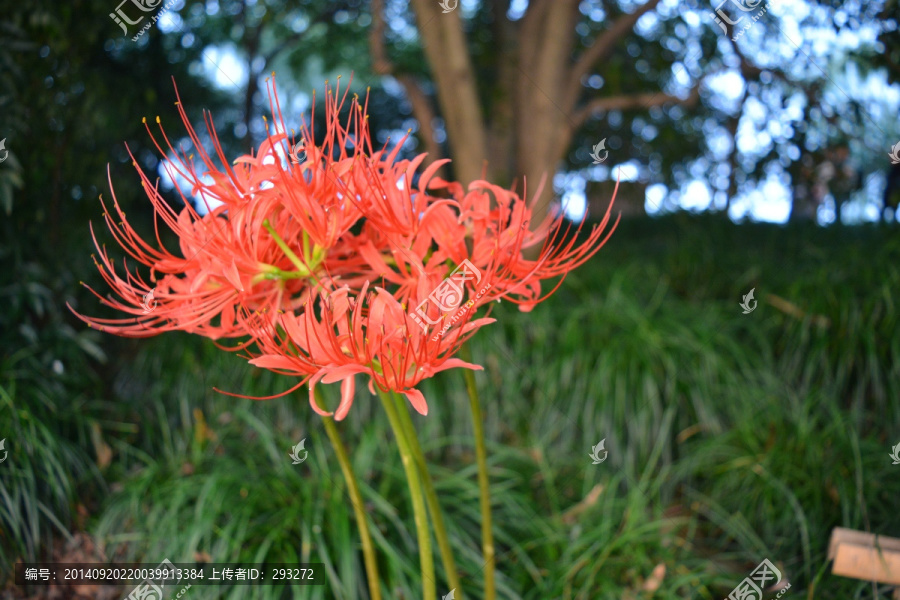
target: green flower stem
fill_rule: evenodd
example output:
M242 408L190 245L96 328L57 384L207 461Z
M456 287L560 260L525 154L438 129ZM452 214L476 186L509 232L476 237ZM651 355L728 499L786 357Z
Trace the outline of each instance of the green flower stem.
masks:
M397 441L410 492L417 532L422 578L424 600L436 600L436 583L430 536L425 505L422 495L422 489L412 452L399 418L398 412L389 394L376 388L385 410Z
M491 507L486 449L483 424L483 418L473 371L469 369L463 369L464 375L469 396L473 421L480 496L482 543L485 566L484 572L485 584L484 600L492 600L496 599L495 580L495 550L493 540L491 514ZM460 356L465 362L472 363L472 355L468 344L463 344L460 350Z
M264 265L262 272L256 274L251 280L251 284L254 285L266 280L306 279L310 277L309 271L285 271L270 265Z
M426 502L431 517L445 570L449 581L450 588L455 589L458 600L462 600L463 596L456 566L453 556L438 499L425 459L424 454L419 443L415 428L406 405L405 399L400 394L392 394L400 416L400 420L419 470L425 491Z
M265 219L262 224L279 247L294 265L299 273L305 273L307 277L311 272L310 270L288 246L280 236L275 231L267 219ZM308 240L305 240L305 245L308 245Z
M332 418L324 416L323 420L327 434L336 452L344 478L348 487L348 491L359 528L371 600L381 600L381 591L375 552L367 521L361 494L346 450L340 438ZM318 398L321 406L321 398ZM317 397L320 392L316 391Z

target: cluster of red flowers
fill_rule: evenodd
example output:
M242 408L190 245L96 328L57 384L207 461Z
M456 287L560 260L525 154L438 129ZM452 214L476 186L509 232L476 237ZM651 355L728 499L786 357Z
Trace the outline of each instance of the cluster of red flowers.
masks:
M611 213L579 244L576 233L563 228L563 215L550 215L533 230L529 229L532 210L516 193L480 180L464 186L434 176L445 161L435 161L415 178L426 155L409 160L396 159L402 142L389 152L372 148L365 107L353 96L344 123L340 119L349 95L326 87L326 132L318 145L313 124L300 129L306 160L299 164L286 160L288 137L273 79L269 80L270 108L278 124L255 153L227 163L209 116L204 119L221 167L205 151L178 98L179 111L202 165L201 176L191 154L176 150L160 127L161 135L171 155L168 165L173 180L190 182L190 195L209 209L201 216L179 187L185 207L175 212L131 156L156 214L180 239L180 255L165 249L156 230L156 244L148 243L131 228L113 193L114 217L103 204L106 223L115 239L133 259L151 269L149 283L125 264L119 273L103 247L93 238L101 259L96 265L118 299L94 293L104 304L134 316L122 320L78 316L89 325L121 336L144 337L179 329L214 339L249 338L229 350L248 350L251 364L301 379L288 393L308 382L311 406L321 415L332 415L317 405L312 394L315 384L342 381L342 399L334 418L344 419L353 400L356 374L369 375L369 386L403 393L419 413L427 414L426 401L415 385L438 372L453 367L482 368L453 357L463 342L495 319L473 316L492 301L506 298L527 311L557 289L542 295L541 280L562 276L591 257L610 236L602 237ZM542 243L536 260L526 260L523 251ZM458 308L467 289L470 296L461 319ZM167 155L147 126L157 150Z

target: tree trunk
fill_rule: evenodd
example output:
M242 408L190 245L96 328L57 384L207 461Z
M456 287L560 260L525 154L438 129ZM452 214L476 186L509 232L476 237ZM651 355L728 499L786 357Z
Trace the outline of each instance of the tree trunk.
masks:
M646 217L646 192L648 184L642 182L624 181L619 183L619 188L615 202L615 212L620 212L623 218ZM599 182L589 182L586 189L587 207L586 219L592 221L602 220L612 198L616 185L616 181L603 181Z
M553 176L571 140L572 128L567 121L569 116L565 110L565 94L568 77L568 65L572 50L573 31L576 24L578 2L574 0L538 0L526 15L519 47L519 71L515 120L516 132L516 168L522 178L521 189L534 204L534 224L538 224L546 213L553 194Z
M420 36L437 88L438 101L445 123L453 161L452 165L456 178L465 184L480 178L487 158L487 148L485 128L473 70L458 11L442 14L439 4L431 0L411 0L416 16Z
M445 122L455 177L465 185L485 175L501 184L515 183L517 192L533 204L532 226L541 222L546 215L553 195L553 178L577 131L597 110L642 110L672 102L691 105L699 99L699 85L685 101L663 93L591 98L582 104L583 78L591 73L618 48L619 42L629 34L640 17L656 7L661 0L648 0L631 13L620 15L586 48L573 60L579 0L530 0L525 15L515 24L506 18L509 0L493 0L494 32L497 56L487 94L479 95L473 66L469 56L459 10L442 13L438 2L431 0L411 0L426 58L436 85L438 105ZM489 97L490 118L485 122L481 102L482 97ZM635 200L632 212L643 215L643 199ZM381 9L382 1L373 0L373 8Z
M792 188L792 202L788 220L792 222L799 221L815 221L817 217L818 202L812 197L810 187L802 182L796 182Z

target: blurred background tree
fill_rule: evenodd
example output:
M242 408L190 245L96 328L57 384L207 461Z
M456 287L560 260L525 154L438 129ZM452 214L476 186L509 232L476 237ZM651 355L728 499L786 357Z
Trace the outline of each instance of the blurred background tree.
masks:
M781 204L769 209L767 218L820 218L819 209L839 212L843 203L857 202L856 220L878 213L877 188L884 185L888 150L896 131L889 119L900 107L895 69L889 68L896 23L888 3L795 3L775 8L736 42L721 32L705 6L673 2L615 2L551 0L446 3L413 1L355 1L326 3L220 2L216 18L204 18L202 9L185 25L211 44L227 43L244 64L241 73L249 74L244 103L245 120L252 102L260 103L259 78L284 59L292 76L311 88L323 70L331 73L350 69L399 101L417 138L416 146L434 159L450 156L453 177L470 182L486 171L490 178L510 184L528 179L533 193L544 175L551 179L540 200L543 207L556 192L585 188L585 181L612 180L608 165L626 166L624 177L639 183L639 191L656 186L648 201L652 209L687 207L729 211L735 198L742 200L731 216L747 214L755 197L778 190ZM607 140L611 163L594 169L588 151L601 139ZM641 214L648 199L625 193L638 207L624 207L627 213ZM310 61L323 46L334 49L329 56ZM816 173L802 163L818 155Z
M577 216L588 183L614 180L613 168L636 188L624 189L622 206L628 215L685 208L728 212L734 219L749 214L769 221L796 217L832 222L843 204L853 203L850 220L876 219L900 102L896 68L891 68L897 27L888 2L858 3L797 2L773 7L736 42L719 29L704 3L553 0L462 1L447 13L436 0L361 0L318 2L224 0L213 3L188 1L166 14L160 25L164 35L116 39L113 45L121 58L154 55L157 44L170 61L195 60L194 72L203 72L230 96L234 133L246 149L263 134L260 114L266 103L262 81L272 70L283 73L287 90L302 97L321 86L322 79L354 71L358 87L375 87L372 113L382 132L382 141L411 129L416 133L407 151L428 151L432 159L453 157L448 175L469 182L486 171L490 179L520 186L526 178L533 193L543 176L550 178L539 203L575 192L567 208ZM610 154L604 165L593 165L589 150L603 139ZM308 105L308 99L293 105L298 111Z

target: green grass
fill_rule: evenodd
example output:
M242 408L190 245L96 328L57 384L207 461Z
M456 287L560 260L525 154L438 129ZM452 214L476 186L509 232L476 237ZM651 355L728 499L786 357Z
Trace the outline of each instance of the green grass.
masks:
M0 465L0 582L4 579L17 557L34 560L46 552L54 538L67 540L79 504L89 504L105 494L105 481L95 461L95 449L102 446L102 431L115 432L120 424L116 419L117 404L108 402L99 393L100 381L90 367L104 364L106 356L98 344L102 341L97 332L76 329L63 319L62 291L72 284L71 276L53 274L0 243L0 257L6 266L0 273L0 397L0 440L5 440L5 457Z
M682 215L624 224L595 259L570 276L556 295L526 315L504 301L493 309L498 322L473 341L473 354L486 370L475 374L484 407L491 473L499 590L501 598L545 599L650 598L641 587L659 563L667 569L654 598L722 598L766 557L791 581L790 597L871 598L871 584L833 576L825 557L830 529L840 525L899 537L900 467L891 466L888 452L900 439L900 334L892 291L900 289L900 236L878 228L830 229L762 225L734 226L716 218ZM217 561L326 562L330 584L313 589L191 587L190 598L367 598L356 526L335 456L304 392L280 400L257 402L218 395L211 387L263 396L293 385L189 336L175 334L127 345L136 352L117 362L111 379L119 429L104 432L115 456L105 476L113 492L96 506L89 528L112 557L191 562L198 553ZM379 557L385 597L410 599L421 597L414 527L398 453L377 400L360 384L354 408L340 428L362 485ZM480 598L481 568L477 485L466 394L461 373L450 371L420 386L431 406L428 418L413 414L441 498L467 598ZM293 466L286 453L304 436L310 459ZM759 305L745 316L737 303L754 286ZM609 459L592 466L589 451L604 438ZM449 593L438 559L438 595ZM787 314L783 300L805 313Z

